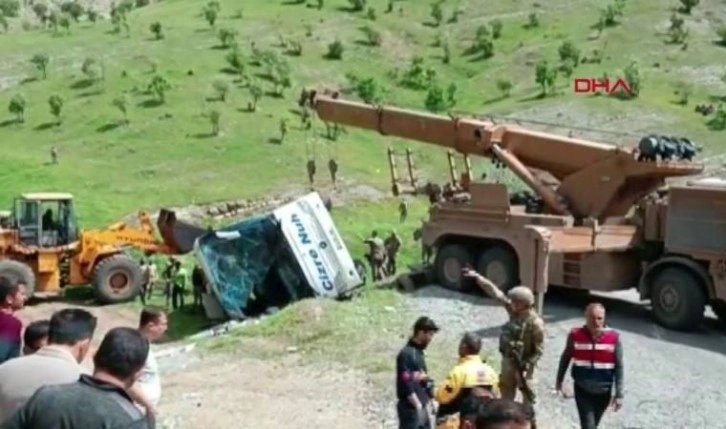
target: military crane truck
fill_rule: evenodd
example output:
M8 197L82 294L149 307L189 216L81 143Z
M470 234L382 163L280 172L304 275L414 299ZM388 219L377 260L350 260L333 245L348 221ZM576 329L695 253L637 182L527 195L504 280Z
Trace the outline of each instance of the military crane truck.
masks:
M535 131L517 126L470 118L459 118L340 99L337 94L329 91L309 91L302 97L323 122L376 131L383 135L409 139L453 149L463 154L483 156L510 170L530 188L542 204L513 204L508 188L500 183L470 183L467 202L449 201L435 204L422 228L422 244L435 252L433 271L440 286L462 291L471 288L473 284L461 277L461 268L469 263L505 290L520 283L531 286L536 292L540 309L548 284L576 290L607 292L637 288L642 300L650 300L654 317L659 324L670 329L692 330L702 321L708 304L722 321L726 316L726 186L694 182L663 189L666 179L693 176L703 172L704 166L690 160L691 154L655 157L641 155L639 150ZM550 174L550 180L544 182L542 172Z

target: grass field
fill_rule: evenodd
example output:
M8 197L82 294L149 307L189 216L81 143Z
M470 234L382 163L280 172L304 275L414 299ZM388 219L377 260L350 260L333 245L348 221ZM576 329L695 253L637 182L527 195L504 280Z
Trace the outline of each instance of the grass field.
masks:
M443 24L433 28L430 2L396 1L388 14L386 0L368 0L368 7L375 9L376 20L345 10L351 4L345 0L325 1L322 9L276 0L223 0L213 29L201 14L205 1L166 0L127 12L128 29L115 34L111 20L71 22L70 31L45 29L28 17L9 20L9 32L0 36L0 84L0 105L6 106L19 93L26 101L23 123L16 123L8 110L0 131L0 149L4 155L1 198L7 205L16 193L34 190L63 190L75 193L82 224L97 227L138 209L255 196L305 181L305 160L316 157L319 180L326 182L328 157L338 158L343 178L387 188L386 143L404 149L409 143L384 139L376 134L349 130L334 143L322 138L323 124L314 121L313 131L303 132L293 110L301 87L347 87L347 74L376 79L381 101L422 109L427 92L404 89L390 76L394 68L405 70L414 56L422 56L425 67L435 68L441 87L457 84L455 111L500 114L643 134L645 128L684 134L706 145L709 153L717 151L724 134L708 130L702 117L693 114L693 104L726 93L721 80L726 49L713 42L726 9L721 1L702 1L686 19L688 50L664 42L670 16L678 1L629 0L618 25L605 29L599 37L592 27L606 2L554 0L535 4L514 0L491 2L446 0L442 3ZM572 93L571 78L557 77L557 94L539 100L533 65L541 58L558 63L557 48L568 39L588 58L596 48L603 52L602 63L578 66L573 76L615 76L634 59L639 63L643 89L636 100L623 101L607 97L588 97ZM246 112L251 91L225 70L230 49L220 48L219 30L235 29L247 76L268 92L274 87L260 75L265 69L250 64L252 41L261 51L272 51L289 64L291 85L280 98L264 94L255 113ZM484 60L463 53L471 43L478 26L500 19L504 30L494 42L494 57ZM422 174L444 181L446 158L441 150L412 143ZM171 84L161 105L146 88L156 74ZM674 104L673 84L691 82L691 104L685 107ZM45 80L29 61L34 54L46 54L50 59ZM361 26L369 26L381 34L381 46L367 46ZM325 59L329 44L338 39L345 46L341 60ZM214 82L227 81L230 90L226 102L214 101ZM51 113L48 100L53 94L63 98L60 126ZM286 55L279 38L300 41L301 56ZM282 145L269 142L279 136L279 122L287 117L290 131ZM94 59L98 78L94 81L81 71L86 58ZM112 101L126 95L129 125L120 123L124 116ZM220 136L211 136L210 111L220 112ZM451 64L442 64L443 46L434 46L438 37L450 45ZM513 85L510 97L501 97L496 81L509 80ZM59 146L60 164L48 165L52 145ZM157 41L149 27L159 21L164 37ZM538 13L539 27L525 28L531 12ZM462 10L457 23L447 23L456 7ZM633 144L634 137L613 139ZM489 165L479 160L477 172Z

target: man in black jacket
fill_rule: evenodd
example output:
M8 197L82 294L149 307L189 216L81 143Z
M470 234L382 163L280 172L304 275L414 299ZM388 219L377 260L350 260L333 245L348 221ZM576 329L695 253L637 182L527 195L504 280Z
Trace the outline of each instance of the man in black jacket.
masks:
M133 403L126 391L140 375L149 351L149 343L139 332L131 328L119 327L111 330L107 333L94 357L94 371L93 376L82 375L76 383L47 386L41 388L20 408L9 418L0 425L0 429L78 429L82 428L151 429L144 415Z
M433 393L433 380L427 375L428 371L425 360L424 351L439 328L429 317L420 317L415 323L413 329L413 335L399 353L396 360L396 390L398 399L397 408L399 423L399 429L428 429L430 425L430 418L428 409Z

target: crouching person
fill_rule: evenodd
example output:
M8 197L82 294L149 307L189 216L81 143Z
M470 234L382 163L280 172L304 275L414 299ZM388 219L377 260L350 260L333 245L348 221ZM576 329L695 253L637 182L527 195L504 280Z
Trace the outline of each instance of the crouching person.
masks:
M436 429L458 429L460 425L460 416L463 405L472 401L482 402L499 396L498 384L499 384L497 372L490 366L484 362L480 356L481 346L481 338L473 333L465 333L459 345L459 361L450 372L444 382L436 389L435 398L439 405L436 417Z

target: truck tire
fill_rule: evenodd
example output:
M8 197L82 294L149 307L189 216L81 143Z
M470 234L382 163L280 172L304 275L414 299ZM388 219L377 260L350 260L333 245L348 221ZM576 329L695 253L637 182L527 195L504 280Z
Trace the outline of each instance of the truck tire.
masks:
M19 282L25 284L28 297L32 297L36 287L36 276L32 269L27 264L13 260L2 260L0 263L0 277L5 278L14 283Z
M496 245L485 250L478 259L477 264L477 271L495 284L504 292L506 292L513 287L518 285L519 281L519 268L517 255L506 247Z
M103 304L112 304L126 302L132 300L141 292L142 288L143 275L141 267L137 261L126 255L122 254L117 254L108 257L99 262L94 269L92 283L95 294L98 301Z
M472 282L467 279L462 279L461 272L464 267L472 264L472 255L466 247L456 244L448 244L443 246L436 252L435 264L436 282L445 288L461 292L465 292L472 289Z
M651 291L651 301L653 316L660 325L673 330L691 331L698 327L703 320L707 298L699 280L686 269L678 267L670 267L664 269L656 275L653 281Z

